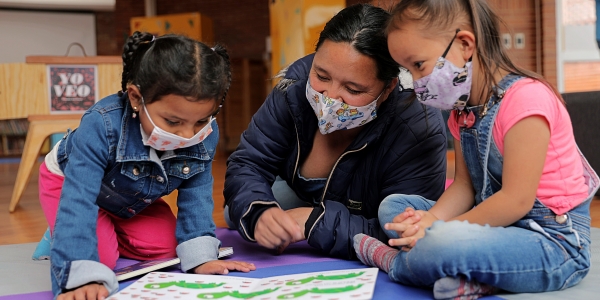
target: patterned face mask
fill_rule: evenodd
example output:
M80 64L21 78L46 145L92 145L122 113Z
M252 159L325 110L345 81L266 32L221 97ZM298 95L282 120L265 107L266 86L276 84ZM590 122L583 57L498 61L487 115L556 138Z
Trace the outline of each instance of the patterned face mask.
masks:
M190 138L184 138L169 132L165 131L157 126L152 120L146 108L146 104L142 104L143 108L151 123L154 127L149 137L142 133L142 140L144 145L149 146L157 150L162 151L172 150L189 147L197 144L201 142L212 133L212 122L215 118L211 116L207 124L192 137ZM141 128L143 133L143 128Z
M349 129L361 126L371 121L377 117L376 109L376 105L383 92L372 102L364 106L357 107L347 104L340 100L327 97L313 89L309 81L307 81L306 90L306 96L318 119L318 124L320 132L324 135L337 130Z
M414 81L414 88L418 101L426 105L445 110L449 110L454 109L463 110L466 105L469 98L472 84L472 65L470 61L462 68L457 67L445 58L457 34L460 30L458 29L454 37L443 54L437 61L432 72L428 75Z

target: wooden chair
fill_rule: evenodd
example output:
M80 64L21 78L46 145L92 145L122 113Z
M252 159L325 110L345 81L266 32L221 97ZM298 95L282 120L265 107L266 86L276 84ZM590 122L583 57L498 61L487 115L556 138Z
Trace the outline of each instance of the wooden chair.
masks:
M39 155L39 153L44 142L50 135L57 133L65 132L69 129L74 129L80 125L81 114L64 114L60 115L28 115L29 126L23 151L9 207L11 213L15 211L16 207L29 180L35 162Z
M28 117L30 123L21 159L9 208L10 213L14 211L26 186L35 162L39 156L40 150L44 142L51 134L63 132L78 127L82 114L75 112L60 114L52 114L49 99L49 90L48 65L93 65L97 67L95 92L97 92L96 101L112 94L121 89L120 85L122 68L122 57L115 56L27 56L25 63L18 63L0 64L0 74L10 74L10 76L0 76L0 85L3 89L0 95L0 120Z

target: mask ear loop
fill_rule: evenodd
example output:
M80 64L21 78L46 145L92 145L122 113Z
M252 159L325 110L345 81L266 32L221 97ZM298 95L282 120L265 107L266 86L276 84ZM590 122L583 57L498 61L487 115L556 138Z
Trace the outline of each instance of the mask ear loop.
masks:
M444 52L442 56L444 58L445 58L451 47L458 33L459 31L460 33L460 28L457 28L455 34L452 39L450 43Z

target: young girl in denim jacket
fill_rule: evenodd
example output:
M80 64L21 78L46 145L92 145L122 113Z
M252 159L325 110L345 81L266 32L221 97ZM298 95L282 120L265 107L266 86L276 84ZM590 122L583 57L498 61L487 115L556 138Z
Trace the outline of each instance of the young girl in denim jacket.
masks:
M136 32L126 42L123 53L122 91L99 101L84 114L79 127L66 135L46 157L40 169L40 200L52 233L51 262L51 275L53 294L59 299L101 299L117 291L118 285L113 269L119 256L141 260L145 260L178 256L181 260L181 271L206 274L227 274L229 270L248 271L256 269L250 263L217 260L220 242L215 235L215 225L212 218L213 206L213 182L211 167L218 139L218 130L215 116L220 109L230 84L231 76L228 55L220 45L212 49L204 44L182 36L170 35L155 38L152 34ZM168 205L160 198L176 189L178 190L178 218L173 215Z
M414 195L390 195L379 206L379 220L390 238L389 245L401 247L400 251L365 235L356 235L354 241L355 251L362 262L385 270L392 280L408 285L432 287L436 299L473 299L498 290L513 292L541 292L565 289L580 282L590 269L590 225L589 204L599 184L599 178L579 151L574 139L570 118L559 94L539 75L518 68L511 62L500 40L498 18L484 0L402 0L394 9L393 18L388 27L388 46L393 59L412 72L416 96L423 104L452 111L448 124L455 139L456 164L454 181L436 202Z

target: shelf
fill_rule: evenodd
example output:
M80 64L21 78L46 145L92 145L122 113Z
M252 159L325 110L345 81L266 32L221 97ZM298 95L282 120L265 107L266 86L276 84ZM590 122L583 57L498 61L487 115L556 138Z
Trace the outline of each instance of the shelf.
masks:
M0 156L16 156L21 155L25 142L28 127L28 123L27 119L22 119L0 120Z

